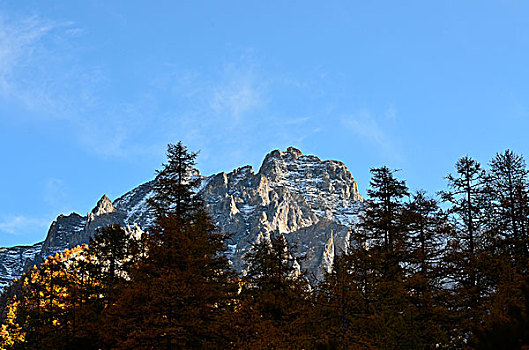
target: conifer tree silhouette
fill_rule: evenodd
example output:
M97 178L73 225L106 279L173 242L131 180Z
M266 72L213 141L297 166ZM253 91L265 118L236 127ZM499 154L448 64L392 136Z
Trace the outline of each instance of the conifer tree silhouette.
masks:
M233 273L224 254L225 248L224 243L226 236L218 231L206 210L205 205L195 189L201 180L193 175L196 153L189 152L180 142L174 145L169 144L167 154L168 160L157 173L152 196L149 202L155 212L155 223L149 230L147 245L147 256L131 270L131 280L123 287L113 313L115 319L113 331L108 334L115 340L117 348L224 348L231 341L220 321L226 312L233 308L236 289Z

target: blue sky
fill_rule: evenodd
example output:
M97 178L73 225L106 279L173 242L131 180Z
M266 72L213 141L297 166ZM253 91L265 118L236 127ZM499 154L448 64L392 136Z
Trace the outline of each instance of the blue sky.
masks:
M60 213L88 212L104 192L113 199L150 178L163 161L166 144L181 140L193 150L201 150L198 166L205 175L228 170L250 163L257 169L266 153L293 145L308 153L345 162L358 182L363 194L369 182L369 168L384 165L399 169L412 189L424 188L432 193L444 188L446 175L459 157L469 154L485 164L496 153L508 148L527 155L529 104L529 2L518 1L80 1L0 1L0 246L33 243L43 239L52 220Z

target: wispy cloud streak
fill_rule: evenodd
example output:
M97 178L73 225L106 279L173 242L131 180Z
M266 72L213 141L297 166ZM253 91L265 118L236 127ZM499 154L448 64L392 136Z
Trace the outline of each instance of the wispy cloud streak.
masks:
M27 65L40 45L41 39L49 33L54 28L54 24L50 22L42 20L35 16L26 18L17 23L11 23L0 17L0 81L2 89L4 93L14 84L11 80L16 69Z
M402 155L390 132L391 128L391 123L396 120L396 111L394 106L390 106L381 117L377 117L368 110L360 110L354 113L346 115L341 119L341 124L355 133L359 137L375 146L385 156L398 160L402 158Z
M9 216L3 216L0 220L0 232L12 235L21 235L29 229L37 229L41 230L51 223L50 222L49 218L37 218L29 217L22 215L13 215Z

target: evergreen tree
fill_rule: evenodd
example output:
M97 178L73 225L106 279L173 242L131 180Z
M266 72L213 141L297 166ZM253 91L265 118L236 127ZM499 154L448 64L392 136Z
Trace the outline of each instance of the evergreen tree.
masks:
M105 227L97 231L94 236L90 238L87 254L92 257L97 265L97 269L101 275L101 280L109 285L117 285L117 279L126 277L130 263L134 261L134 255L137 251L135 245L136 241L134 237L130 236L121 226L114 224Z
M305 317L308 305L308 282L296 267L297 263L293 256L292 247L282 234L277 234L269 240L263 239L254 245L251 251L247 254L246 259L249 266L248 272L243 281L238 314L239 342L235 347L242 348L302 348L311 344L312 337Z
M202 208L203 204L200 197L194 192L202 180L197 176L193 176L196 158L198 154L190 151L180 141L176 145L169 144L167 150L167 163L162 164L162 169L156 171L157 175L152 188L154 195L147 201L153 210L157 221L155 226L162 227L163 220L167 218L177 219L184 223L192 219L192 217L198 209ZM163 235L160 238L164 240Z
M384 165L383 167L371 169L372 177L370 183L370 187L367 192L369 197L366 212L362 219L362 228L367 232L369 240L376 246L381 246L390 259L396 258L403 248L403 230L405 230L402 214L403 206L403 198L409 195L407 187L404 180L395 179L394 172ZM388 268L391 263L388 259Z
M356 246L355 250L361 250L357 253L353 249L352 254L369 259L367 263L357 259L357 264L367 265L364 287L367 287L364 298L370 303L369 315L371 320L372 340L377 347L411 347L414 343L413 337L415 333L409 321L407 296L404 288L405 266L407 259L406 245L407 233L403 199L409 195L405 181L396 178L393 171L385 167L371 169L372 176L368 193L367 209L362 215L357 237L358 242L363 244Z
M357 233L361 236L358 242L364 242L364 247L359 248L373 250L370 254L373 258L380 261L380 277L383 281L390 282L402 281L402 267L400 263L406 260L406 245L406 224L404 214L403 198L409 195L407 187L404 180L399 180L393 176L395 172L384 166L384 167L371 169L372 176L368 193L367 209L361 217L360 228Z
M483 303L482 309L486 310L481 318L481 324L475 326L475 335L479 337L482 333L481 329L493 330L499 327L501 323L517 322L517 314L512 310L523 310L525 301L522 289L527 271L527 231L528 197L527 171L525 161L522 157L509 150L498 154L491 161L486 183L486 191L488 206L486 212L486 241L483 267L487 286L487 299Z
M442 251L446 237L449 231L448 220L447 216L441 211L436 200L428 197L424 191L418 191L412 195L412 200L405 205L408 236L407 249L410 253L410 270L415 273L420 273L425 276L432 274L434 269L440 264L442 256Z
M478 272L477 261L478 250L482 236L485 219L485 212L486 206L484 188L485 172L477 161L469 157L462 157L456 164L456 175L449 174L446 178L448 182L449 190L440 192L442 200L451 205L448 211L452 218L456 228L455 233L456 247L462 255L461 262L465 264L463 270L467 276L461 282L467 288L474 289L477 285L480 277Z
M76 326L80 338L84 333L84 338L89 339L95 344L102 348L107 348L114 342L107 339L107 329L102 329L101 324L106 322L105 318L119 296L121 286L125 284L130 278L130 269L134 263L138 261L138 239L130 234L123 228L115 224L99 229L90 239L88 248L83 251L83 259L77 259L70 265L77 270L79 283L76 289L79 305L73 309L78 319Z
M327 275L319 291L318 305L325 324L338 337L329 340L328 345L336 344L345 348L357 346L363 348L407 348L420 347L420 340L416 339L417 333L409 312L409 303L404 281L406 277L404 268L408 260L406 247L407 237L406 219L403 198L409 194L404 181L396 179L393 171L386 167L372 169L372 177L368 191L367 207L361 215L358 229L352 231L350 248L340 258L336 259L332 272Z
M155 211L155 224L150 228L147 243L147 256L130 271L131 280L121 287L122 292L114 308L109 311L109 340L115 340L117 348L202 348L206 347L221 348L227 347L231 341L220 321L233 306L236 287L233 273L224 254L225 248L224 243L226 236L218 232L206 210L203 202L195 191L199 179L191 176L196 155L188 151L186 147L180 143L168 146L168 161L158 173L154 187L154 195L149 202Z
M436 200L428 197L424 191L417 191L405 207L405 215L407 223L407 250L406 277L405 284L410 304L409 310L413 312L412 317L416 327L418 337L423 346L433 347L439 344L449 344L451 329L451 313L449 309L448 298L445 287L450 281L446 279L447 272L443 263L446 242L451 228L449 224L447 215L440 209Z
M374 290L378 277L374 273L378 270L376 266L379 261L372 255L376 251L367 247L362 237L353 232L352 236L356 238L352 246L334 259L332 270L326 274L315 292L314 299L314 307L311 317L314 321L314 328L320 336L318 342L319 348L375 348L376 344L373 340L373 333L378 331L371 320L374 312L375 300Z
M524 158L510 150L497 154L490 163L490 169L488 181L489 197L492 209L488 214L490 228L494 233L503 255L509 256L519 269L526 270L526 263L529 256L527 235L529 207L529 195L528 172Z
M440 192L441 199L450 205L448 211L453 226L447 245L448 253L445 258L445 263L448 269L454 296L453 301L454 313L459 316L460 324L461 341L466 342L471 329L477 327L483 314L481 307L484 303L488 290L485 265L488 260L486 247L490 241L486 235L486 212L489 203L486 199L485 183L486 175L480 164L475 160L467 156L456 161L456 175L449 174L446 178L448 182L448 190Z

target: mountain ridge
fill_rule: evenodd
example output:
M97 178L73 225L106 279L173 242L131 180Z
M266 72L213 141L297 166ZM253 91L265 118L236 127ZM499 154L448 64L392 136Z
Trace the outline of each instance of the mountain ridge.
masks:
M281 234L298 247L296 257L306 256L299 263L300 268L306 270L317 280L331 267L335 255L346 250L350 228L357 222L357 214L361 210L363 199L358 190L358 185L344 163L334 160L323 160L313 155L305 155L296 147L289 147L286 151L274 150L266 155L257 173L248 165L236 169L203 177L198 170L193 170L193 176L202 180L197 192L202 195L214 221L220 228L231 235L228 254L235 270L245 273L244 255L257 240L269 239L271 235ZM0 248L0 290L34 264L39 264L48 256L87 242L97 229L112 224L121 224L132 234L148 228L154 219L146 200L152 195L151 189L154 179L135 187L112 202L106 195L102 196L93 209L84 216L74 213L67 215L60 214L51 224L44 241L32 245Z

